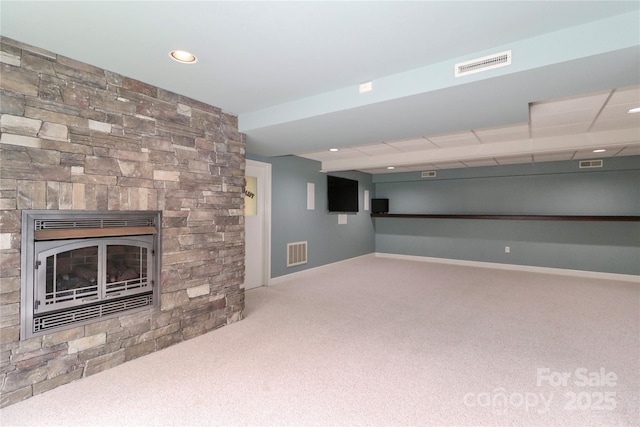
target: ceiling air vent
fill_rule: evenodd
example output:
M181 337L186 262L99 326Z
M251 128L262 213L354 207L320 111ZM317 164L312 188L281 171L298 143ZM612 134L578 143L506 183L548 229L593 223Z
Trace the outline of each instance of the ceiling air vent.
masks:
M603 167L603 160L584 160L579 162L579 168L598 168Z
M466 75L488 70L505 66L511 65L511 56L512 58L511 50L495 54L459 63L455 65L455 77L465 76Z
M436 177L436 171L424 171L421 173L421 177L424 178L431 178Z

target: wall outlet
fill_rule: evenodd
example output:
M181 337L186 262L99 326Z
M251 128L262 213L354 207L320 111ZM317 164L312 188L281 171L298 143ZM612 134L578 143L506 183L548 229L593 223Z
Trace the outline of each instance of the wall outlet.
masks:
M510 246L505 246L505 253L510 253Z

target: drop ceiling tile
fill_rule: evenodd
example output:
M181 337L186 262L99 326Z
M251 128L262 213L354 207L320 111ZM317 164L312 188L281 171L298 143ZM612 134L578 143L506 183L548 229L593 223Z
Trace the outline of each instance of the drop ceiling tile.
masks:
M475 167L490 166L494 166L498 165L498 164L495 159L491 158L492 159L482 159L466 160L462 160L461 162L468 167Z
M439 163L433 163L433 166L438 169L449 169L462 168L466 167L463 163L459 162L441 162Z
M419 151L427 149L434 149L439 148L431 142L425 138L419 138L415 139L402 140L394 141L389 141L384 143L389 145L403 152L408 152Z
M474 131L476 135L482 143L488 143L505 142L515 140L523 140L529 138L529 123L524 123L522 124L502 127L479 129Z
M607 105L602 111L593 125L591 131L612 130L623 128L628 128L635 127L640 129L640 113L627 113L628 110L640 105L635 103L621 103L619 104Z
M537 153L533 155L534 162L538 162L557 161L571 160L575 152L571 150L570 152L548 153Z
M528 122L506 126L465 131L428 137L419 137L374 144L345 148L338 152L321 151L300 156L320 161L355 159L373 156L382 156L406 152L415 153L426 150L432 150L436 153L441 149L456 147L495 143L498 149L501 143L510 147L508 156L501 157L499 152L493 153L493 160L452 161L403 166L398 164L394 170L388 170L384 167L363 170L370 173L391 173L482 166L494 164L524 164L534 162L558 161L575 159L635 155L640 155L640 115L628 114L627 109L640 105L640 85L616 90L609 98L610 91L606 91L590 95L532 104L530 108L532 120L532 128L530 132ZM536 141L543 138L546 146L552 147L550 140L557 141L559 150L562 145L580 147L582 141L588 140L590 145L600 138L603 144L607 143L606 136L607 132L615 132L619 140L631 145L624 147L609 147L607 152L599 155L588 149L530 155L526 153L528 146L537 147ZM521 154L514 152L510 143L520 146L525 152ZM566 144L568 138L572 140L572 144ZM595 122L591 119L597 115Z
M614 145L631 145L640 143L640 129L636 128L621 128L607 132L598 132L592 131L586 135L589 141L589 145L583 148L593 147L593 144L607 146L605 145L613 146L614 140L618 142ZM573 138L573 136L569 136L568 138Z
M437 169L436 165L430 164L422 164L418 165L411 165L407 167L413 171L428 171Z
M531 163L533 162L533 157L531 154L517 156L499 157L495 159L500 165L514 164L518 164Z
M336 156L331 158L332 159L347 159L358 158L362 156L362 152L359 151L352 148L342 148L337 152L329 152L329 154L332 154Z
M598 119L593 125L590 129L590 132L612 131L620 129L628 129L633 128L638 129L638 133L640 136L640 115L637 117L621 117L608 119L606 118ZM632 116L630 113L626 116Z
M603 91L597 93L585 96L573 97L549 101L533 103L530 107L530 112L532 120L541 116L558 114L576 111L582 111L584 110L591 111L595 110L596 112L600 110L609 96L611 91Z
M553 127L532 129L532 138L542 138L559 136L580 134L584 133L589 129L590 123L578 123L576 124L568 124L564 126L559 126Z
M640 145L633 145L631 146L627 146L625 147L616 154L616 157L621 156L627 156L640 155Z
M615 154L612 155L612 157L616 157L627 147L623 146L620 146L622 147L612 147L610 148Z
M378 155L393 154L399 153L400 151L392 146L382 143L377 143L375 144L370 144L351 147L353 149L370 156Z
M615 91L609 100L607 105L611 105L631 103L635 104L635 106L640 106L640 86L633 86L631 87L623 88L615 90Z
M593 150L580 150L576 152L573 158L574 160L595 159L606 158L615 156L620 150L616 148L607 148L607 151L598 153L594 153Z
M394 173L409 172L413 171L410 168L402 166L399 166L392 170L386 168L382 168L360 169L361 173L362 172L373 174L385 174Z
M626 116L635 117L640 121L640 113L628 113L628 109L629 110L636 107L640 107L640 101L636 102L631 102L611 104L607 104L602 110L599 116L603 116L609 118L617 116Z
M470 131L457 133L430 137L428 139L432 142L437 146L441 148L448 148L453 147L475 145L480 144L480 140Z
M533 130L543 128L563 126L569 124L574 124L583 123L585 127L583 131L586 131L598 114L599 110L593 109L595 110L587 110L573 111L560 114L546 115L531 117L531 127Z
M321 161L339 160L346 159L351 159L363 156L363 153L358 151L351 148L342 148L336 152L331 152L327 150L313 153L303 154L297 155L300 157Z

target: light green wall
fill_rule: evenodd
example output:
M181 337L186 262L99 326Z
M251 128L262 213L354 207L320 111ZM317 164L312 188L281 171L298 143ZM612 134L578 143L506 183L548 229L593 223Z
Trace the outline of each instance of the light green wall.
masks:
M326 174L319 172L321 166L319 162L292 156L265 158L247 156L255 160L272 163L272 278L374 252L558 268L640 275L640 222L589 222L497 220L407 219L370 218L370 211L363 211L363 190L369 189L371 197L389 197L391 213L516 214L559 215L640 215L640 156L605 159L603 169L579 169L577 161L441 170L435 179L421 179L419 172L409 173L372 175L356 172L334 173L360 182L360 213L348 215L348 224L339 226L336 214L327 212L326 191ZM306 265L286 268L286 243L307 240L309 261ZM315 183L315 211L306 209L307 182ZM505 246L510 246L511 253L504 253Z
M374 252L374 230L369 211L364 211L364 189L373 194L373 187L370 174L355 172L331 173L334 175L359 180L359 213L347 215L347 224L338 224L338 214L327 212L327 174L319 172L322 165L316 161L293 156L263 158L248 155L247 158L272 164L272 187L271 274L272 278ZM286 243L308 241L308 264L286 268ZM315 183L315 210L307 210L307 183Z
M421 179L419 173L374 176L375 196L390 198L390 213L496 214L553 215L640 215L640 156L605 159L603 169L579 169L577 161L448 170L439 171L436 179ZM376 252L548 267L640 275L640 222L591 222L436 219L411 219L377 218L375 222ZM511 253L505 253L505 246L510 246Z

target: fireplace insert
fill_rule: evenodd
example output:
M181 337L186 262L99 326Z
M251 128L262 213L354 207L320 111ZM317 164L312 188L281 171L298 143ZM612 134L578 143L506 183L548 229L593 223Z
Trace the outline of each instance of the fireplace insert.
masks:
M151 212L130 211L96 212L74 211L23 211L22 256L21 335L24 339L156 306L159 302L161 213L157 211Z

